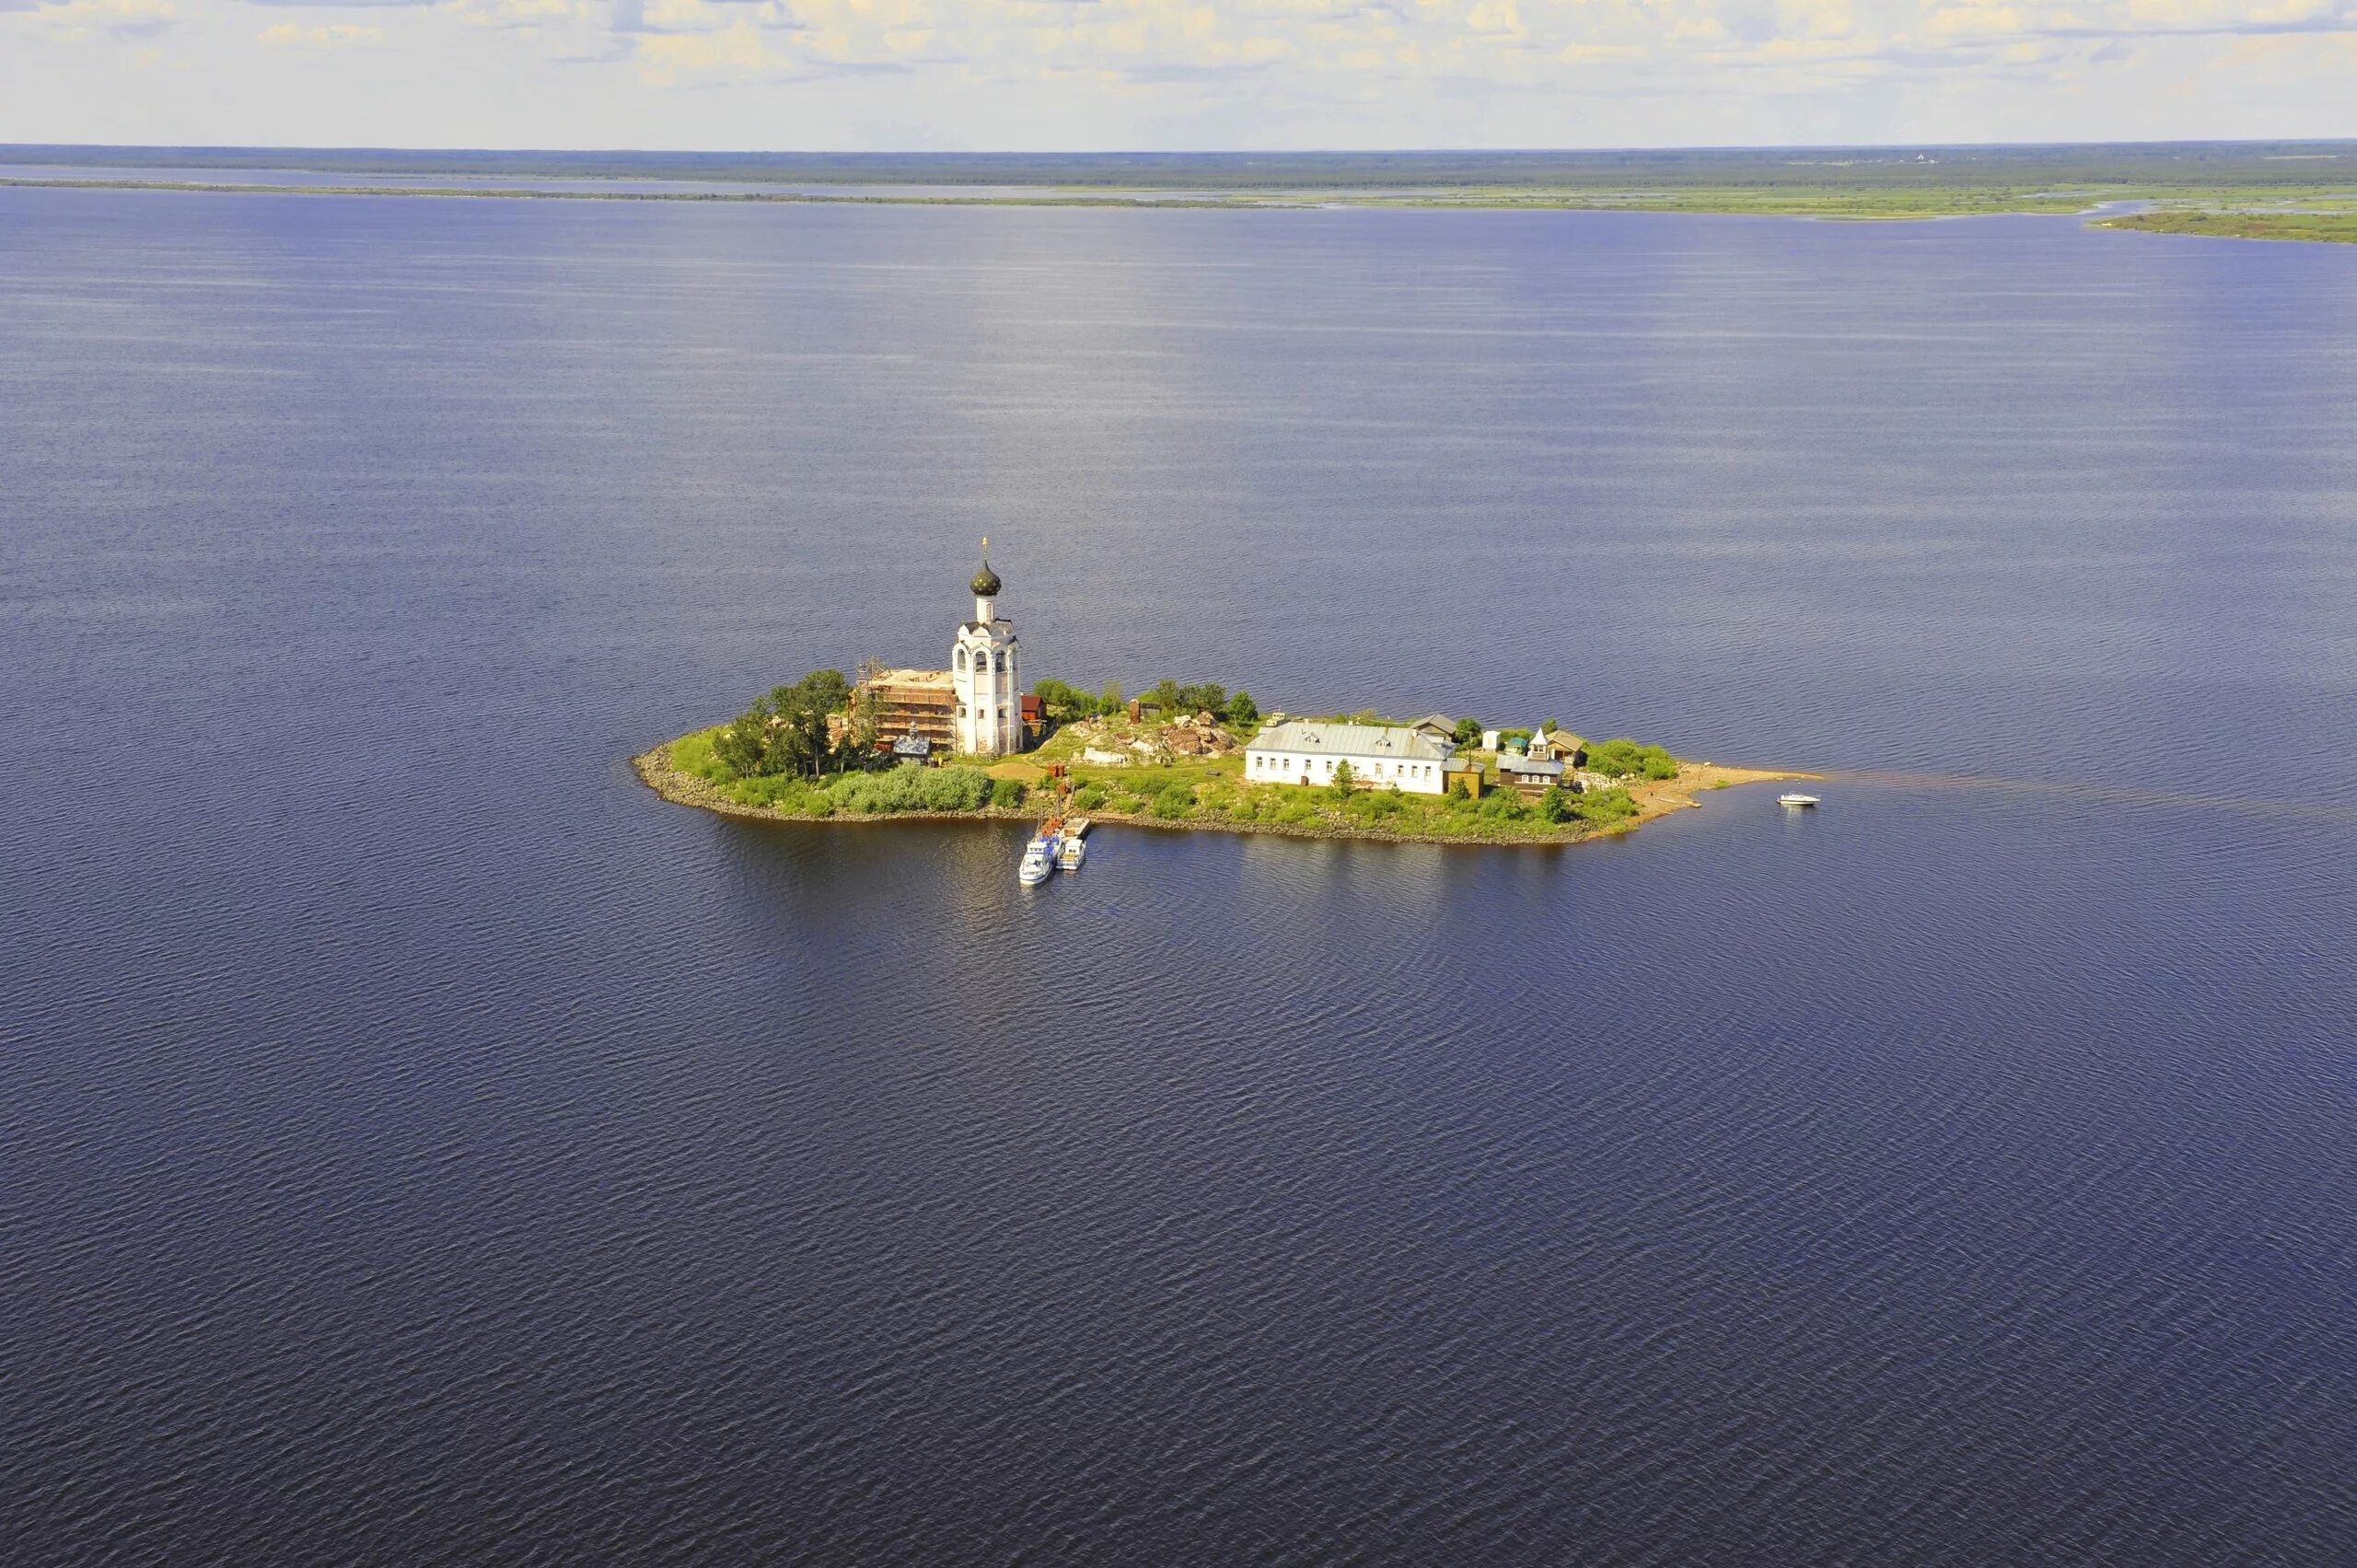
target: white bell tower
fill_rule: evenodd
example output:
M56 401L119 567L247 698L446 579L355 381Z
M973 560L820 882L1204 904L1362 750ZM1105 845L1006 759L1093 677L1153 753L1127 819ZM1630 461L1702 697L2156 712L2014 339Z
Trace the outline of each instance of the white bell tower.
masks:
M989 757L1020 751L1024 734L1021 719L1017 638L1011 621L997 615L994 603L1003 583L987 563L987 537L982 540L983 563L970 585L974 597L973 619L962 623L952 648L951 671L956 696L955 738L958 751Z

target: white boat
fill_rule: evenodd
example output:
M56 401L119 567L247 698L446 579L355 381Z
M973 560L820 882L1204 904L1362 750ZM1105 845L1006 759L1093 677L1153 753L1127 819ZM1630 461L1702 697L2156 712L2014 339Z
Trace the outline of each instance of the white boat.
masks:
M1779 804L1784 807L1805 808L1813 807L1820 804L1820 797L1810 795L1798 793L1785 793L1778 797Z
M1077 869L1081 864L1086 852L1085 841L1076 834L1068 832L1062 837L1058 853L1058 865L1062 869L1069 871Z
M1055 840L1043 835L1029 842L1025 852L1018 869L1018 882L1025 886L1036 886L1047 880L1053 869Z

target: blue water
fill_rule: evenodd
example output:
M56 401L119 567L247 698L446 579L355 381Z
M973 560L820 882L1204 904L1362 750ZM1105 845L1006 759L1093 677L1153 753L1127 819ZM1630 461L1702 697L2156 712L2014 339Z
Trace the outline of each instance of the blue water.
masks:
M2357 250L2096 233L2053 218L1883 226L1603 215L694 207L0 190L0 1536L11 1562L2334 1563L2357 1559ZM985 532L1035 677L1223 679L1272 706L1458 712L1837 771L1806 819L1738 789L1617 843L1511 853L1105 830L1079 875L1018 890L1012 830L749 825L656 801L623 758L813 665L939 659Z

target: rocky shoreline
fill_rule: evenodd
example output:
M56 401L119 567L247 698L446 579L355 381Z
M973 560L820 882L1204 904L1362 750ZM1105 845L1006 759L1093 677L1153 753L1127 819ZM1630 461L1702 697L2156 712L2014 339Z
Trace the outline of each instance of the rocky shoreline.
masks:
M1166 831L1209 831L1316 839L1459 846L1558 847L1622 835L1674 811L1699 807L1701 792L1751 784L1822 778L1821 774L1798 771L1733 767L1703 762L1682 762L1676 778L1629 785L1639 810L1626 820L1575 832L1445 835L1392 831L1376 826L1260 822L1194 818L1176 819L1097 808L1086 813L1093 824L1111 823ZM739 804L702 779L672 767L668 741L630 759L640 780L667 801L723 815L764 822L805 824L815 828L922 821L1037 823L1042 816L1037 808L986 807L970 811L853 814L812 818Z

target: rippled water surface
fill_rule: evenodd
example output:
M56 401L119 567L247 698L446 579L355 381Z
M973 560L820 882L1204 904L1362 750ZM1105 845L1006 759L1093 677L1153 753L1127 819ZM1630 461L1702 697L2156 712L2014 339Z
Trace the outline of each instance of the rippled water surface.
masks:
M0 1539L23 1562L2337 1563L2357 1559L2357 250L2096 233L2050 218L1884 226L1596 215L690 207L0 191ZM1450 711L1839 771L1806 820L1739 789L1620 843L1513 853L1106 830L1080 875L1018 890L1014 831L970 827L769 828L672 808L640 789L623 757L813 664L939 659L984 532L1036 677L1225 679L1271 706Z

